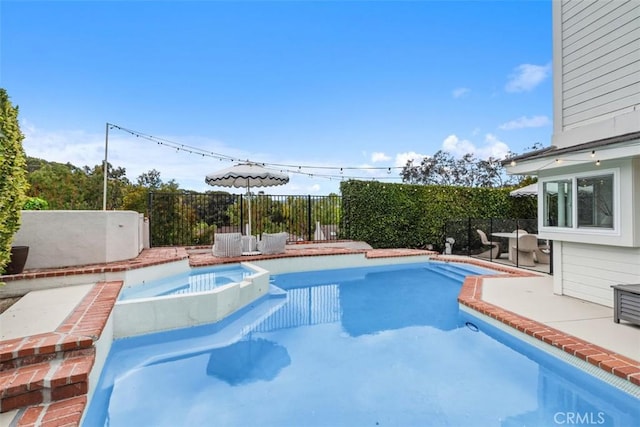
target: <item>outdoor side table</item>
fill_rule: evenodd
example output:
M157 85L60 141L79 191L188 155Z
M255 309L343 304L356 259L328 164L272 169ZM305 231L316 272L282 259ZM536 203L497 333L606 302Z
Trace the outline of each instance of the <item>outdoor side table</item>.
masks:
M621 319L640 325L640 284L632 284L624 285L612 285L614 292L614 322L619 324Z

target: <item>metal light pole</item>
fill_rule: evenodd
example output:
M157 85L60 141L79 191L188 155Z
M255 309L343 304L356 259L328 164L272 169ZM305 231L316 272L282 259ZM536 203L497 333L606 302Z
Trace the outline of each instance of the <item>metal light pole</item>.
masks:
M105 154L103 166L103 172L104 176L103 185L103 210L106 210L107 198L107 186L108 164L108 144L109 128L109 124L107 121L106 125L105 140Z

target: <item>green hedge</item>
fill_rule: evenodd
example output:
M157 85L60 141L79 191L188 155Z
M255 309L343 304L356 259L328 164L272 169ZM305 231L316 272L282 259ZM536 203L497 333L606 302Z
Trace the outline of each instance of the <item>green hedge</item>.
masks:
M18 109L12 105L5 89L0 88L0 226L0 273L4 272L5 266L9 263L12 243L14 235L20 227L20 215L28 185L26 177L26 159L22 144L24 137L20 130L18 120Z
M509 196L510 188L477 188L396 184L350 180L343 182L340 186L343 204L341 229L343 238L365 241L375 248L423 248L430 244L437 250L442 250L444 243L444 226L449 221L464 218L536 218L536 198L516 198Z

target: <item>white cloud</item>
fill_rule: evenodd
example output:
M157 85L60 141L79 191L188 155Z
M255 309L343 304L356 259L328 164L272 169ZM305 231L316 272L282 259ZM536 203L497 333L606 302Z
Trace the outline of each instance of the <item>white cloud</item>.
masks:
M453 98L460 98L464 96L470 92L470 89L468 88L461 87L453 90L452 93Z
M498 127L502 130L513 130L527 128L531 128L542 127L550 125L551 123L550 119L546 116L538 116L528 117L522 116L522 117L512 120L501 125Z
M43 132L24 119L21 123L21 129L25 137L23 144L24 149L27 156L34 157L56 162L65 163L69 162L78 167L86 166L93 166L97 164L101 164L104 158L105 135L90 134L83 131L55 131Z
M473 143L467 140L463 139L459 139L456 135L453 134L446 137L442 144L442 149L449 152L455 156L460 157L468 153L475 153L476 149Z
M485 134L485 145L476 152L476 156L482 159L487 159L491 157L499 159L504 159L510 150L507 144L499 140L495 135L491 134Z
M384 153L380 152L375 152L371 154L371 161L374 163L387 161L391 160L391 157L390 157Z
M508 145L500 140L493 134L485 134L484 144L482 147L478 147L472 142L465 139L461 139L453 133L445 139L442 144L442 150L449 152L455 157L461 157L470 153L481 159L487 159L491 157L500 159L505 157L510 152Z
M413 160L414 164L419 163L424 159L422 158L428 157L428 155L416 153L417 152L409 151L411 152L397 153L396 156L394 166L397 167L404 167L409 160Z
M505 87L505 91L513 93L531 91L548 77L551 73L551 63L544 65L522 64L515 68L513 73L509 77L509 79Z

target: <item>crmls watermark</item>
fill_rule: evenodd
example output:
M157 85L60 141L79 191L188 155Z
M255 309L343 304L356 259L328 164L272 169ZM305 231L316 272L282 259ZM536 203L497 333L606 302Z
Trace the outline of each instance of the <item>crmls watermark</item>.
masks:
M559 425L601 425L605 423L605 412L573 412L569 411L567 412L556 412L553 418L555 423Z

